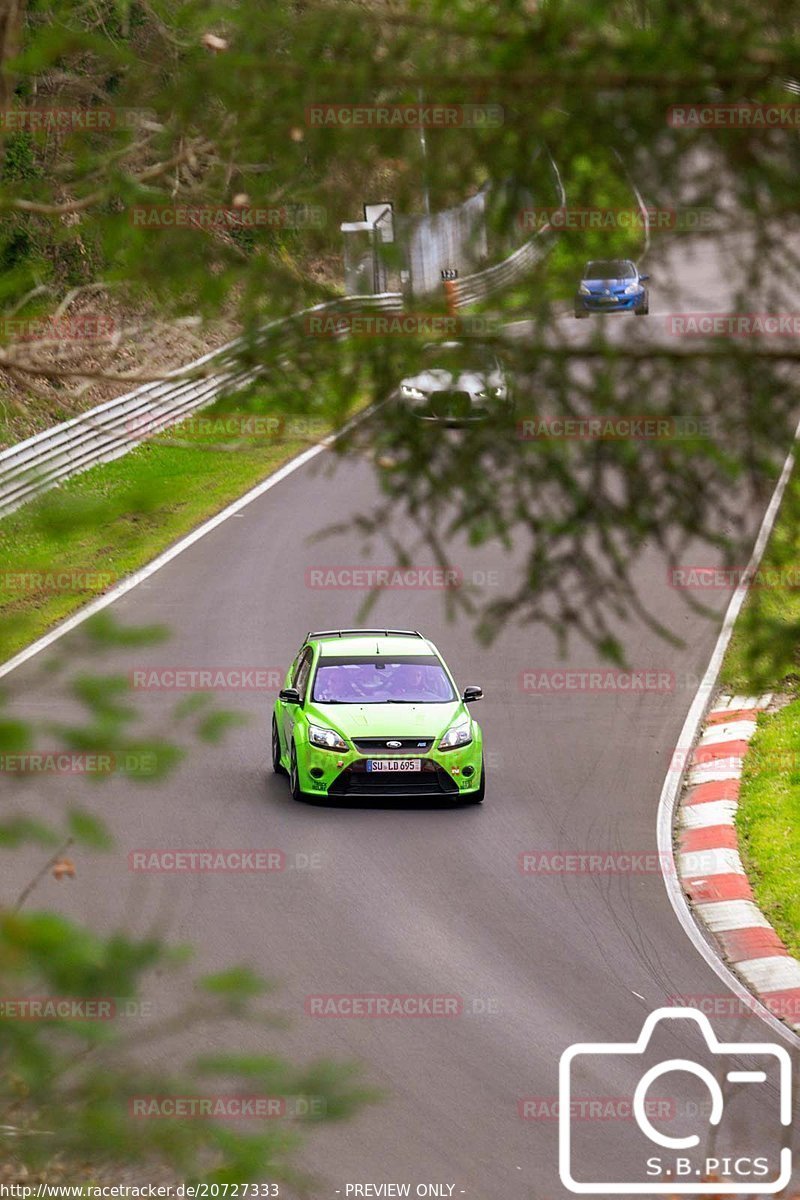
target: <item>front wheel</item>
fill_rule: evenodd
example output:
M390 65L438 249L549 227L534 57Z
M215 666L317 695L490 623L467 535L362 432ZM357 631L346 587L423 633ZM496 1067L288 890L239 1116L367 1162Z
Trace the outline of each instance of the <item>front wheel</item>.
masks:
M272 768L274 773L280 775L287 775L286 770L281 761L281 753L279 736L276 718L273 714L272 723L271 745L272 751Z
M299 776L297 760L296 748L293 741L291 748L290 759L289 782L291 795L293 800L299 802L304 799L304 795L299 785Z
M634 310L636 315L640 316L649 315L649 299L640 307Z

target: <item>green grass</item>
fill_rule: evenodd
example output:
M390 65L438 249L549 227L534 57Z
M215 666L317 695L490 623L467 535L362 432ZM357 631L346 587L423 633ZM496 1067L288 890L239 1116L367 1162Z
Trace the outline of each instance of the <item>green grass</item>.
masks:
M737 819L740 847L758 904L793 953L800 956L800 698L794 699L776 713L761 718L746 755ZM796 695L800 690L800 471L795 470L788 486L775 529L737 624L719 678L725 690L746 695L774 691Z
M733 692L753 694L764 691L800 692L800 469L795 469L785 494L779 517L757 575L737 624L722 668L721 683Z
M213 515L314 442L326 431L318 420L290 436L279 436L272 425L247 432L233 442L214 429L203 429L191 421L145 443L115 462L95 467L0 521L0 662L8 658L112 584L143 565L205 519ZM225 408L224 420L236 419L244 410ZM213 419L219 412L209 409L196 416ZM88 573L103 574L101 580L84 577ZM77 574L79 578L65 582L63 575ZM34 572L48 578L33 579ZM258 416L250 410L242 415Z
M774 714L762 717L746 755L737 819L740 847L758 904L785 942L791 952L800 958L800 700L795 700Z
M571 305L585 263L593 259L640 258L644 250L645 240L642 230L635 226L619 225L607 229L577 228L555 229L548 253L525 279L471 307L468 312L489 313L507 320L528 319L543 313L546 304ZM592 155L579 155L570 162L563 179L566 196L565 206L573 220L577 220L577 209L637 211L637 199L620 165L597 152ZM545 172L537 182L535 208L558 208L551 179ZM528 238L536 236L531 228Z

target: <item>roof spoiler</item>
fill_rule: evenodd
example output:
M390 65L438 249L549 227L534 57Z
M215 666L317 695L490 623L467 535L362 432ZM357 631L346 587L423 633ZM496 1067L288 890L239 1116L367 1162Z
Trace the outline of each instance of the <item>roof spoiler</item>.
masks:
M347 635L382 636L388 637L393 636L402 636L422 638L423 636L419 631L402 629L350 628L348 629L309 631L306 635L305 641L322 637L341 637Z

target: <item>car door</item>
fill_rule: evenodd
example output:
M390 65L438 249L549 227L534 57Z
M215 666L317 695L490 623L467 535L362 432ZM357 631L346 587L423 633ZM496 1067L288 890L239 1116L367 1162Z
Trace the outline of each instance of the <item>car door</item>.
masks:
M302 702L304 701L313 657L312 647L305 647L296 660L291 675L289 686L296 688L300 694ZM283 722L284 744L288 749L291 745L294 727L301 705L284 704Z

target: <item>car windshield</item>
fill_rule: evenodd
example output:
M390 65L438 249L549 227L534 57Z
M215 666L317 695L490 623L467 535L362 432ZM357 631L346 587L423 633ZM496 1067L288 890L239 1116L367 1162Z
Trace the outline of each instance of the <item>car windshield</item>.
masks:
M450 681L440 661L434 657L417 656L412 658L394 659L378 658L349 661L323 659L318 666L313 687L313 701L324 704L437 703L451 702L456 698Z
M497 368L497 363L489 349L480 346L468 347L457 345L433 346L429 345L424 348L421 358L422 369L439 369L446 370L452 374L458 374L462 372L473 372L486 373Z
M631 262L623 260L599 260L588 263L584 273L584 279L627 279L635 277L635 270Z

